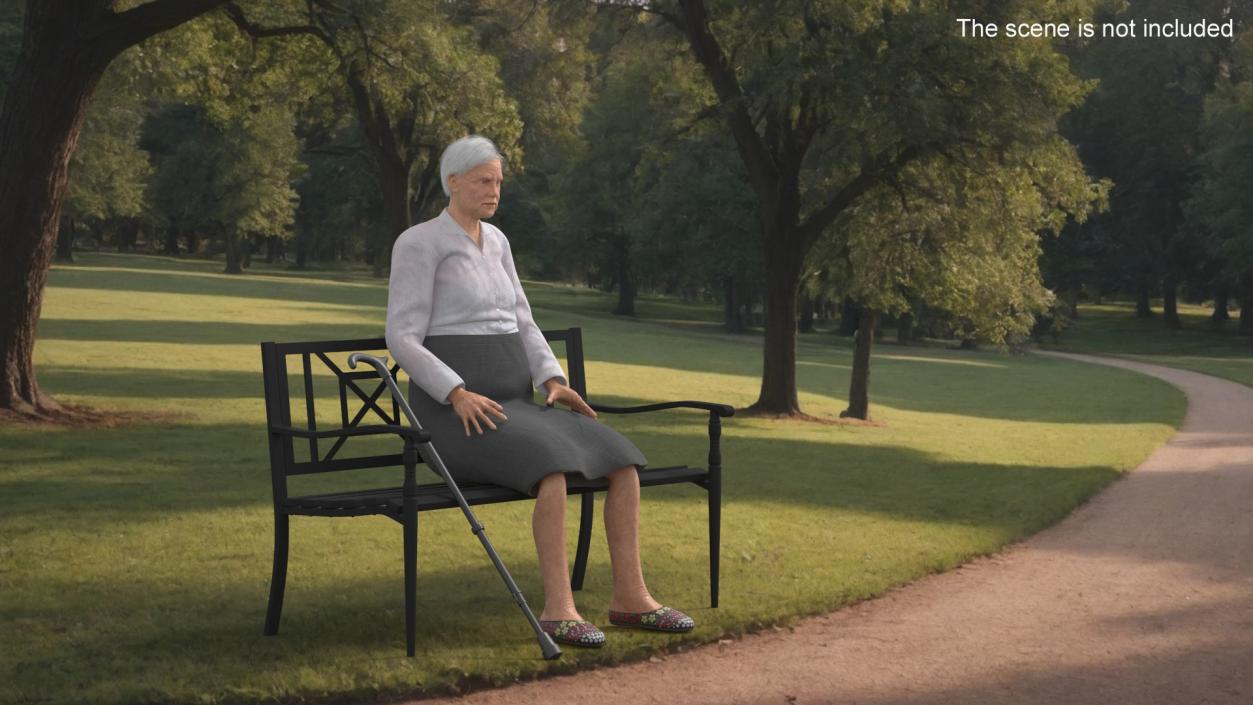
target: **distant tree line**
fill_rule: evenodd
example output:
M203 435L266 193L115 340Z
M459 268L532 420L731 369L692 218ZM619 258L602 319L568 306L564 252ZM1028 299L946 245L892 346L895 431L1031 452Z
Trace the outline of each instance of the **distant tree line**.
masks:
M1097 21L1235 20L1237 38L1090 42L1071 51L1078 74L1098 84L1086 103L1065 118L1062 132L1076 144L1090 172L1113 183L1107 209L1084 223L1074 225L1060 238L1045 240L1044 280L1058 294L1063 314L1075 315L1076 302L1124 296L1135 301L1138 317L1156 316L1151 300L1161 299L1161 319L1167 328L1181 328L1178 300L1213 303L1213 321L1227 321L1230 307L1239 307L1239 334L1253 335L1253 133L1253 5L1222 0L1140 0L1126 8L1101 6Z

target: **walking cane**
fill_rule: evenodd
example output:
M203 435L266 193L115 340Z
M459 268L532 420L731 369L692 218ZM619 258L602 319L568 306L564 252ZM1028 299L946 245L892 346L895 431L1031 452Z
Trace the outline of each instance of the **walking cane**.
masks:
M442 477L454 496L471 526L473 532L479 539L535 633L541 647L544 659L556 659L562 652L550 636L542 630L537 619L513 579L486 536L484 527L480 524L436 450L430 442L419 445L419 452L425 461L430 466ZM392 395L415 429L423 430L405 397L398 388L383 359L364 353L356 352L347 357L349 369L356 369L358 361L364 361L373 366L388 386Z

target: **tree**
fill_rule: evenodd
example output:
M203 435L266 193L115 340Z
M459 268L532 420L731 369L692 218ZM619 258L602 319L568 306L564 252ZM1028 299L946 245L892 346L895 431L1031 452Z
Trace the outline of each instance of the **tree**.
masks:
M579 130L594 84L603 73L596 68L608 55L604 48L592 49L589 42L617 19L596 9L584 0L467 0L449 5L451 21L474 28L480 49L496 58L505 90L516 103L523 126L520 143L526 165L511 164L495 221L510 237L520 271L560 278L569 268L569 247L564 246L557 225L563 214L564 194L556 186L582 151Z
M1206 98L1202 136L1204 149L1200 157L1201 177L1194 196L1187 206L1188 219L1198 225L1213 261L1217 262L1216 283L1220 290L1231 292L1240 302L1240 335L1253 335L1253 200L1249 196L1249 184L1253 182L1253 100L1253 29L1243 35L1228 75L1219 80L1213 93Z
M649 37L636 36L613 50L606 66L597 80L598 91L584 113L580 131L584 139L559 181L557 198L562 206L557 222L568 252L578 257L578 265L588 282L619 290L613 314L633 316L639 266L635 260L639 252L636 235L642 189L639 167L648 154L669 147L667 136L675 107L654 100L654 93L670 66L673 47Z
M958 9L941 2L912 3L902 12L899 3L876 0L837 3L785 0L747 5L716 0L650 1L646 7L679 29L708 77L755 193L766 277L766 334L761 392L749 411L775 415L800 415L795 374L797 296L807 258L823 233L870 191L897 178L907 166L929 157L957 158L957 146L1004 147L1053 133L1057 116L1077 103L1083 88L1070 73L1064 58L1045 43L966 41L953 31L957 16L980 16L996 22L1009 12L1041 16L1060 11L1053 3L962 3Z
M347 259L367 247L386 240L387 236L382 217L382 201L373 164L366 153L353 149L347 154L324 153L319 151L307 152L303 158L309 169L297 183L300 199L300 207L296 215L296 255L298 267L304 267L310 259L328 261ZM359 144L359 135L344 135L338 142L346 144ZM355 128L345 132L356 132Z
M1091 208L1100 204L1109 185L1091 183L1073 147L1057 135L1036 144L1019 144L996 156L989 150L971 149L961 161L935 157L919 161L902 170L891 186L877 187L845 214L817 250L815 260L830 263L840 289L862 304L850 383L849 406L842 416L869 419L870 354L877 323L883 314L904 314L921 302L930 310L946 313L958 320L957 338L1008 345L1025 341L1037 313L1044 312L1054 297L1042 284L1038 265L1041 232L1059 233L1070 218L1083 222Z
M1126 290L1135 296L1138 317L1151 316L1150 299L1159 290L1163 300L1163 324L1170 329L1182 327L1177 308L1178 287L1205 268L1204 248L1185 222L1184 205L1193 192L1205 95L1210 92L1230 52L1230 39L1219 37L1167 40L1091 41L1074 52L1080 74L1099 79L1099 86L1084 106L1069 119L1066 133L1077 142L1084 159L1098 176L1113 179L1109 212L1091 220L1084 238L1099 247L1099 268L1109 288ZM1145 0L1119 6L1097 17L1097 21L1177 20L1188 23L1203 19L1232 18L1238 31L1253 16L1247 4L1218 0Z
M760 259L752 193L735 150L723 139L721 127L704 117L697 124L690 124L681 137L651 154L640 167L640 182L647 186L638 196L639 206L631 223L643 285L689 298L699 296L722 301L725 326L730 332L741 332L748 326L745 309L760 297L764 279Z
M64 261L72 261L72 242L79 224L89 221L98 224L119 218L140 216L145 210L145 193L153 170L147 153L138 145L144 118L143 105L136 95L135 80L136 76L133 62L120 60L114 62L104 76L96 98L88 108L78 146L71 159L70 170L71 177L63 208L61 235L59 239L57 258Z
M438 162L443 146L471 131L490 135L516 168L521 166L520 136L522 128L515 102L505 93L496 59L480 50L472 29L448 20L449 4L427 0L351 0L344 2L293 2L246 12L233 6L229 14L242 31L256 38L285 34L305 34L319 38L337 59L337 73L346 85L381 187L387 239L376 246L373 271L380 276L385 271L393 239L412 224L415 207L420 214L442 197Z
M27 0L21 48L0 106L0 162L6 166L0 176L0 247L6 255L0 263L0 356L3 364L0 374L0 410L45 419L73 414L40 391L32 359L38 319L68 182L68 167L81 130L87 106L107 66L122 50L225 4L222 0L156 0L117 12L111 0L76 0L73 12L66 12L62 2Z
M578 256L585 278L608 288L617 287L619 295L613 313L633 316L635 293L647 289L693 297L712 292L715 300L729 287L732 292L752 287L756 249L751 196L741 165L710 110L716 100L682 43L664 28L646 27L627 35L611 52L597 83L596 97L586 110L581 130L585 143L557 188L564 206L560 222L569 253Z
M162 155L154 197L168 223L177 232L205 226L225 243L226 273L242 273L249 256L248 242L254 235L277 240L290 237L297 196L291 182L304 170L298 159L301 146L294 132L295 110L322 86L317 70L327 63L320 45L310 37L297 37L285 42L251 42L224 16L210 16L183 26L145 47L144 59L162 84L157 94L163 101L192 108L168 110L156 129L149 131L149 147Z

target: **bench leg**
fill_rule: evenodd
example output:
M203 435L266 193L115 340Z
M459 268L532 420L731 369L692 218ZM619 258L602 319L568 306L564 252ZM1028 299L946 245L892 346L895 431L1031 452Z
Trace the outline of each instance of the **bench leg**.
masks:
M710 553L711 603L712 608L718 608L719 586L720 539L721 479L719 474L712 477L708 489L708 506Z
M581 497L580 521L576 555L572 576L571 585L572 591L577 591L582 589L590 546L592 523L594 515L594 492L582 492Z
M269 636L277 634L280 620L286 582L289 536L289 516L281 513L275 513L275 533L272 575L267 611L263 634Z
M402 524L404 560L406 648L408 657L414 657L416 650L416 585L418 517L415 511L409 515Z

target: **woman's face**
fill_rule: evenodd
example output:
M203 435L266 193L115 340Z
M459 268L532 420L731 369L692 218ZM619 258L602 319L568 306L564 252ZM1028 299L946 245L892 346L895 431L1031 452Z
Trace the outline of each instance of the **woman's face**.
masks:
M503 178L502 166L500 160L490 160L464 173L449 175L449 185L452 192L451 199L457 210L483 220L492 217L497 209L500 199L500 191Z

